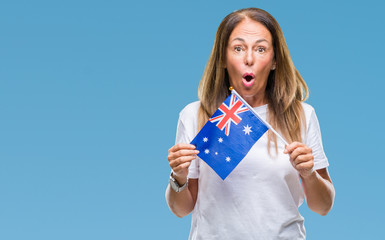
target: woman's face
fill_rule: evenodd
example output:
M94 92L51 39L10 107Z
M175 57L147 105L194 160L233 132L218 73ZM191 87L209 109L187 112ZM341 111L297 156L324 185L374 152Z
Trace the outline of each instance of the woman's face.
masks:
M260 23L246 18L237 25L232 32L229 38L228 46L226 52L226 66L229 76L231 86L253 107L254 107L266 104L265 91L268 76L271 70L275 68L274 50L271 35L267 28Z

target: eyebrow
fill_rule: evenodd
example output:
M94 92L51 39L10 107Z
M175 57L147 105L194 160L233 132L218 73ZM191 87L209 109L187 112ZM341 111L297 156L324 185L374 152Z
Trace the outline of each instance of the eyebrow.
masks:
M238 40L239 41L244 42L246 41L242 38L238 38L240 37L233 39L231 42ZM265 42L269 42L265 39L260 39L255 42L256 43Z

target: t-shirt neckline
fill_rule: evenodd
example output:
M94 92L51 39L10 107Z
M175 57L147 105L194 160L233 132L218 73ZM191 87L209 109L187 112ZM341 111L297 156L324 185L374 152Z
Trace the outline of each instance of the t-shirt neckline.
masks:
M268 104L266 104L264 105L259 106L257 107L252 108L259 114L265 113L267 110L267 108Z

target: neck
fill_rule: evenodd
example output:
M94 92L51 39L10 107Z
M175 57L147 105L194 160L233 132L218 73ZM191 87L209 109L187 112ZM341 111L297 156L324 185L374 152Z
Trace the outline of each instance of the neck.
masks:
M264 105L268 103L267 98L266 99L265 94L258 94L260 95L246 96L242 96L247 103L252 107L258 107Z

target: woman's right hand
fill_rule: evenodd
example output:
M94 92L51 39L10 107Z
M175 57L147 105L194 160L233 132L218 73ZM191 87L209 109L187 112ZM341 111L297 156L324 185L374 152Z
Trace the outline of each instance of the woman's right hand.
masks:
M190 165L192 160L194 160L199 152L198 150L195 150L195 146L191 144L187 144L179 143L170 148L168 152L168 158L169 164L173 171L173 177L179 182L177 183L183 184L186 180L187 182L188 169Z

